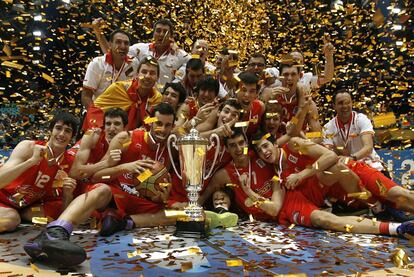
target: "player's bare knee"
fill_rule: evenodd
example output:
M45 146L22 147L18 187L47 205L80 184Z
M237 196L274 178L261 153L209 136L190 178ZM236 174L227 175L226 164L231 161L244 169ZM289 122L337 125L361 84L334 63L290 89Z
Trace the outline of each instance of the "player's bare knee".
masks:
M20 224L21 220L19 213L15 210L11 209L2 209L0 212L0 218L2 219L0 223L0 233L5 232L14 231L17 227Z
M97 203L101 204L99 205L106 204L110 201L112 197L112 193L110 188L108 185L104 184L100 184L99 187L98 187L93 190L96 198Z

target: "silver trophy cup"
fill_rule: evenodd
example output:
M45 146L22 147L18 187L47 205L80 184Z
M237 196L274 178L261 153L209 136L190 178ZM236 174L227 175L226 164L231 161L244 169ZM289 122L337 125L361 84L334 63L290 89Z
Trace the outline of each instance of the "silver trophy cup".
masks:
M175 172L182 181L183 185L186 189L189 202L186 208L184 209L186 216L177 219L177 227L175 235L185 237L199 238L206 237L205 226L205 221L203 209L198 203L199 193L203 187L203 181L211 176L218 157L220 142L219 138L216 134L212 134L209 139L204 138L199 136L199 132L194 127L196 123L192 119L192 128L189 134L179 138L173 134L169 136L167 143L169 156ZM205 174L206 170L206 154L216 144L216 149L213 162L207 174ZM172 152L172 147L179 151L180 173L177 169L174 163L174 158Z

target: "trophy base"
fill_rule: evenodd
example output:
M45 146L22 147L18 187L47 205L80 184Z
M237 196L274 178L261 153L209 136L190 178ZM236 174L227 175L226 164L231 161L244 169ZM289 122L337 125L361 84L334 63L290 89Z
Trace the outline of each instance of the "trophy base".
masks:
M180 237L199 239L202 239L207 238L207 233L205 229L205 221L185 221L177 220L176 223L176 230L174 234L175 236Z

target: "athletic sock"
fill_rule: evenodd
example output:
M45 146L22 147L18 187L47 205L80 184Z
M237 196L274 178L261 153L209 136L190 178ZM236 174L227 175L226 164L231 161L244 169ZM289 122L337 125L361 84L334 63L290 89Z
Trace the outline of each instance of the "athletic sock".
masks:
M393 236L398 235L397 229L401 224L401 223L383 222L381 222L379 228L379 230L380 234L391 235Z
M68 234L70 236L73 230L73 224L68 221L62 219L58 219L50 223L45 227L48 229L58 227L63 228Z

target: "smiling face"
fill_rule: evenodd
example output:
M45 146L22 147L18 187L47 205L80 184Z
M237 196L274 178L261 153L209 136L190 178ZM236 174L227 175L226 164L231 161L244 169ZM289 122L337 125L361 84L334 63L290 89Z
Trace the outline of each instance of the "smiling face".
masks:
M54 149L65 149L70 142L72 138L73 134L74 131L70 125L67 125L62 122L64 121L57 121L54 126L51 133L49 141L49 145Z
M197 40L194 45L192 50L192 54L196 54L200 56L200 61L201 59L204 63L208 56L208 45L207 41L203 40Z
M335 98L334 101L335 101L334 108L337 113L339 118L342 119L346 119L350 117L352 112L352 100L350 95L346 92L342 93L338 93Z
M165 91L163 97L162 102L170 104L176 112L179 101L179 92L175 91L172 87L168 87Z
M112 55L122 57L120 58L124 59L128 53L129 49L130 43L128 36L122 33L116 33L113 37L112 41L110 43L110 48Z
M219 127L236 118L238 119L240 116L240 111L234 107L230 105L226 104L222 109L222 110L218 112L218 117L217 126Z
M234 162L244 161L248 156L244 154L244 148L248 147L247 141L245 139L243 135L239 135L232 138L227 139L226 148L227 150L231 156Z
M158 76L157 67L154 65L148 63L146 64L142 64L139 70L138 74L138 78L139 86L143 88L144 89L151 89L155 84L158 79Z
M278 152L276 148L271 141L270 141L266 139L262 139L259 143L257 143L255 147L260 158L266 162L271 164L275 164L279 157L278 156Z
M174 124L174 115L172 114L165 115L160 113L157 111L154 116L158 119L156 122L152 123L150 132L152 136L157 143L165 143L173 128Z

